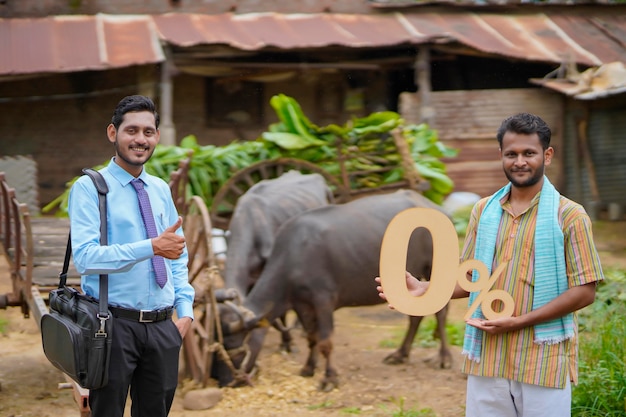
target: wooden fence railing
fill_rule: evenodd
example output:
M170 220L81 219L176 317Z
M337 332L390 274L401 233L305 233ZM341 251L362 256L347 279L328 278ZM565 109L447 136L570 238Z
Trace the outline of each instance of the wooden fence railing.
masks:
M4 173L0 171L0 229L1 251L8 265L12 290L5 294L0 294L0 309L9 306L20 306L24 317L30 317L31 313L35 315L35 319L38 325L42 315L47 312L47 308L36 287L32 283L34 264L34 249L31 219L27 205L18 201L13 188L8 184Z

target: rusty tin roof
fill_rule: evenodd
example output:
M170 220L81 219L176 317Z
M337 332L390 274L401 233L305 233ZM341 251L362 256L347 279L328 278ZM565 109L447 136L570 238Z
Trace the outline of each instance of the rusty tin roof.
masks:
M10 74L14 75L21 74L109 69L141 64L162 62L165 58L150 16L122 16L102 15L88 16L58 16L39 18L0 19L0 75Z
M203 45L225 45L240 50L287 49L305 49L339 46L355 48L382 48L391 46L429 44L454 47L459 45L483 53L524 60L560 63L568 61L590 66L596 66L615 61L626 62L626 15L604 13L600 16L578 14L574 15L483 13L453 10L449 12L423 12L371 14L334 14L330 13L300 14L259 13L239 14L228 13L213 15L173 13L158 15L111 15L53 16L42 18L24 18L0 19L0 76L24 74L108 69L165 61L165 54L161 44L169 44L181 48Z

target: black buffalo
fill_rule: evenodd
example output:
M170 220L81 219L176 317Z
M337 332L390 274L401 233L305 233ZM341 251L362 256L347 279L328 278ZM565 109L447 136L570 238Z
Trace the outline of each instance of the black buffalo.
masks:
M263 342L266 328L259 325L272 321L293 308L306 333L310 350L308 358L301 372L301 376L314 376L319 352L326 358L325 374L320 387L324 391L338 386L337 372L331 361L334 310L344 307L373 305L383 303L377 292L374 277L378 276L381 245L386 228L394 216L403 210L415 207L441 208L416 192L405 189L394 193L364 197L345 204L334 204L307 211L290 219L278 231L271 253L257 282L240 306L222 306L220 320L225 333L225 345L234 353L232 363L248 371L252 369ZM406 267L414 276L429 279L432 265L432 237L426 229L418 228L411 237ZM384 359L386 363L401 363L406 361L422 317L409 317L410 326L399 349ZM451 359L445 333L446 306L437 314L440 342L441 367L450 367ZM227 368L222 366L216 373L221 385L228 383L232 376ZM248 349L240 349L244 343L248 345Z

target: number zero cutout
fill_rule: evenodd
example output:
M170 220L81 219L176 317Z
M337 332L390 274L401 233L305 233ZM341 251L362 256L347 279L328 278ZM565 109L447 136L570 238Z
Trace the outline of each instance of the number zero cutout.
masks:
M389 224L383 238L380 257L380 274L381 286L389 304L398 311L411 316L423 316L434 314L443 308L451 299L456 283L468 291L480 291L466 316L466 320L481 303L485 303L484 314L487 319L512 316L513 311L513 298L503 290L490 290L491 285L504 270L505 265L500 265L489 279L487 269L483 263L477 260L469 260L459 265L459 251L457 234L453 224L447 216L436 209L424 208L410 208L397 214ZM407 289L405 275L409 241L414 230L421 227L427 229L431 235L433 243L433 255L430 283L427 291L420 296L412 296ZM479 279L473 283L466 278L467 270L476 269L479 274ZM494 311L490 304L499 299L504 307L498 312Z

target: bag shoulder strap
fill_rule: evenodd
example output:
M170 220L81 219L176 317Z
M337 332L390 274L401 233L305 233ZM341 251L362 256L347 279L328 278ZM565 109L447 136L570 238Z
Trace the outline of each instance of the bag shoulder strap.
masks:
M106 219L107 207L106 195L108 192L108 186L104 178L101 173L90 168L86 168L81 171L91 178L98 192L100 219L100 245L108 245L107 226L107 217ZM101 274L99 282L99 315L108 317L108 274ZM65 287L67 280L67 274L69 267L69 263L71 255L71 230L68 239L62 272L60 274L59 288Z
M101 173L97 171L90 168L85 168L81 171L90 177L94 183L97 189L100 194L108 194L108 186L104 178Z
M101 222L100 223L100 245L108 245L106 214L107 210L106 194L108 193L108 186L104 178L101 173L90 168L86 168L81 171L90 177L94 183L99 195L99 206Z

